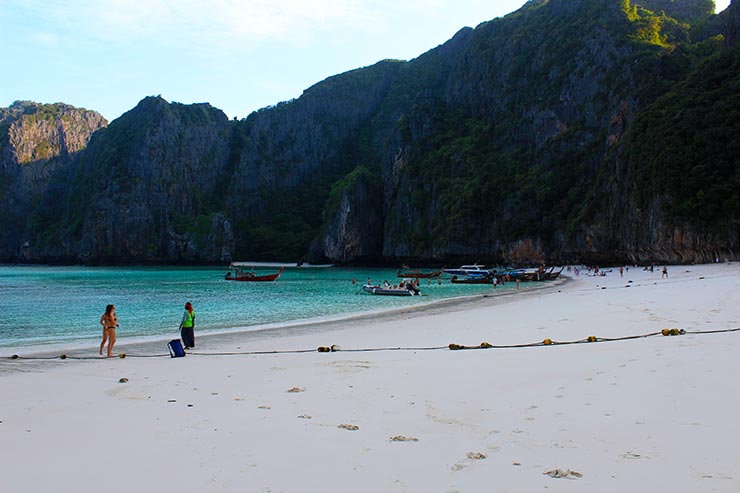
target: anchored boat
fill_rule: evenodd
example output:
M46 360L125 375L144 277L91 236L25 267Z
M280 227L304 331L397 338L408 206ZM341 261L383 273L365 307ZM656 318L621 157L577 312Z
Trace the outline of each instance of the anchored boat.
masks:
M493 275L473 275L460 278L457 276L453 276L450 283L457 284L493 284Z
M484 276L491 275L490 271L486 269L484 265L472 264L474 265L463 265L456 269L451 269L443 268L442 271L446 274L461 276Z
M231 266L225 277L225 280L252 282L264 282L275 281L281 274L284 268L281 266L277 273L264 275L258 275L252 271L245 271Z
M437 271L426 272L416 269L403 268L403 269L397 271L397 277L402 278L437 278L443 274L444 267Z
M391 296L417 296L421 294L419 288L414 283L409 281L410 282L403 282L396 287L386 283L383 285L375 285L365 284L362 289L369 294Z

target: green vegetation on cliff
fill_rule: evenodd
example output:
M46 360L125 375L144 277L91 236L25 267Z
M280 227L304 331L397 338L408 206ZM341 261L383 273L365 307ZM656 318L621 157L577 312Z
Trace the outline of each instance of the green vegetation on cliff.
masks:
M38 258L222 263L228 259L299 260L310 250L314 260L328 255L330 261L463 258L505 262L518 259L637 261L657 257L667 261L705 260L720 251L740 257L740 150L735 138L740 127L740 50L726 46L722 34L740 30L736 6L725 17L712 15L713 1L701 0L533 0L511 15L462 30L446 43L408 62L388 60L332 77L307 89L300 98L255 112L244 121L232 122L210 105L182 105L151 96L93 137L87 149L62 166L39 159L58 153L56 142L24 131L10 135L12 122L22 119L47 127L65 120L45 106L25 103L0 111L0 148L35 156L25 169L3 163L0 187L1 225L18 232L0 238L0 257L18 259L21 245L30 238L32 247L23 253ZM37 190L23 199L22 190Z
M740 142L737 138L740 133L740 49L725 49L700 63L691 73L639 114L629 135L627 157L632 166L630 178L638 206L645 209L656 194L665 198L662 206L673 223L689 222L701 227L720 231L740 220Z

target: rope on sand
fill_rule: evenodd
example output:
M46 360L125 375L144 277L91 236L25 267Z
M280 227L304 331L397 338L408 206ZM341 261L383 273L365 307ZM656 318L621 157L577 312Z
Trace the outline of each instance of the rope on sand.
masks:
M448 349L456 351L461 350L488 349L510 349L597 343L613 342L640 339L658 336L699 335L739 332L740 328L721 329L698 331L688 331L676 328L665 328L657 332L611 338L599 337L591 335L586 338L572 341L558 341L547 338L542 341L529 343L500 345L495 345L485 342L475 346L469 346L452 343L446 346L410 347L389 347L342 349L337 345L321 346L316 349L223 352L209 352L205 353L189 351L187 355L204 356L229 356L262 355L297 354L317 352L369 352L392 351L427 351ZM0 357L0 359L11 360L37 361L44 360L100 360L100 357L88 356L75 356L63 354L56 356L23 357L15 354L9 357ZM158 354L132 354L120 353L117 358L153 358L170 357L168 353Z

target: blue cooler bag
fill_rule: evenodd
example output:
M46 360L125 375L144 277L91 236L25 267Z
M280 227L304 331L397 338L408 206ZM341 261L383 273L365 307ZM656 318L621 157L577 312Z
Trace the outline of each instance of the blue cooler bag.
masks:
M184 357L186 354L181 343L180 339L174 339L176 340L171 340L168 344L169 351L172 358L179 357Z

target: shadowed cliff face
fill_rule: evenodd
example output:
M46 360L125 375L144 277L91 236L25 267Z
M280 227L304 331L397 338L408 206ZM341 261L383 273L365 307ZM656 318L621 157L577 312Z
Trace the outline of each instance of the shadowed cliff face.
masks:
M18 101L6 109L0 109L0 212L0 258L13 258L21 252L29 238L29 215L48 188L58 186L53 177L64 174L71 166L78 153L85 148L94 132L106 126L108 122L98 113L59 103L47 105L24 101Z
M740 3L733 1L726 10L726 31L727 35L726 38L728 46L737 46L740 42Z
M230 224L217 205L223 202L225 187L223 173L228 160L231 128L225 114L207 104L191 105L170 104L159 98L150 97L143 100L138 106L115 121L104 131L97 133L70 178L63 199L67 215L61 221L61 244L45 244L42 255L62 258L75 257L88 261L106 259L119 261L222 262L230 260L233 241Z
M206 105L182 105L151 97L89 138L98 124L90 112L20 123L17 109L0 110L0 132L4 180L0 193L8 233L0 246L0 256L11 259L105 262L181 262L225 263L232 259L300 260L343 262L476 260L490 262L634 262L641 261L686 262L739 256L740 174L734 135L740 131L738 88L737 9L734 4L721 16L711 16L711 2L696 0L630 2L626 0L532 0L516 13L461 31L448 42L408 62L387 61L332 77L306 90L300 98L255 112L245 120L229 122L221 111ZM34 200L23 199L22 190L33 190Z

